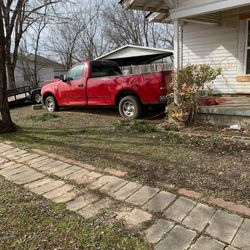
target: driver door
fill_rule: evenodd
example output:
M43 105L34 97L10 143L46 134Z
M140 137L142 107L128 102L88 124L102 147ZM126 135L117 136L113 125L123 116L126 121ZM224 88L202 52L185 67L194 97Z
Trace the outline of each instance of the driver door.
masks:
M78 64L69 70L65 77L65 81L60 84L62 84L59 89L59 93L61 101L63 106L79 106L86 105L87 101L86 94L86 86L84 83L84 64Z

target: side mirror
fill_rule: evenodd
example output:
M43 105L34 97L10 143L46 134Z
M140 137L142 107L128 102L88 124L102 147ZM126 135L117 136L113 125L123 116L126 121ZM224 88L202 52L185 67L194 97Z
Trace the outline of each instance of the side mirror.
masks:
M60 75L59 78L61 81L65 82L65 78L64 75Z

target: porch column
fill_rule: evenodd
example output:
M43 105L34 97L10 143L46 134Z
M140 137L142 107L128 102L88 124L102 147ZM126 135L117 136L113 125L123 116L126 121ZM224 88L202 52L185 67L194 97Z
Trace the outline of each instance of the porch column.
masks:
M174 23L174 68L175 70L179 70L180 68L180 41L181 37L180 32L180 22L179 20L175 20Z
M174 70L177 71L181 69L182 67L182 31L181 20L178 20L178 19L174 21ZM177 86L174 86L174 103L177 104L178 104L178 90Z

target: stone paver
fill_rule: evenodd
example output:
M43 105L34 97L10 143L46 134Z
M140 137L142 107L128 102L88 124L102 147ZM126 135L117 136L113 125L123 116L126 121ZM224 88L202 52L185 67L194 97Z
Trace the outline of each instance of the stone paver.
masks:
M9 178L10 176L18 174L24 172L28 170L31 170L26 166L20 166L16 167L17 168L7 170L7 168L5 171L1 170L0 173L2 175L6 178Z
M8 145L2 145L0 148L0 154L6 151L13 149L13 147Z
M20 162L18 160L22 158L26 157L30 155L29 153L25 153L21 155L18 155L11 157L11 160L13 160L17 162Z
M168 192L162 191L159 193L146 203L143 207L143 209L149 210L155 212L160 212L164 211L175 199L176 197L177 196Z
M6 154L6 156L8 159L12 159L16 157L19 157L27 153L27 151L23 150L17 150L11 153Z
M41 179L44 177L44 174L37 172L30 172L25 175L23 174L24 175L15 176L15 178L12 178L12 181L17 184L21 185L33 182L34 181Z
M144 223L151 220L152 219L152 215L145 211L141 209L136 208L129 213L124 217L124 219L128 227L138 227L142 225Z
M209 238L205 237L201 237L201 238L197 240L195 244L189 249L192 250L223 250L225 246L224 244L216 240Z
M189 199L183 197L179 197L174 203L174 204L169 207L164 214L166 217L167 218L171 219L178 222L181 222L193 208L196 204L197 203Z
M232 245L233 245L244 250L250 250L250 220L246 218L242 225L236 236L233 241Z
M110 207L113 203L114 202L110 199L108 198L104 198L100 200L87 206L82 209L81 209L77 212L85 218L90 218L94 217L100 213L101 213L102 210Z
M67 168L54 173L54 175L55 175L62 178L67 176L77 171L81 170L81 168L76 166L72 166Z
M167 234L167 236L156 245L155 250L184 250L188 248L192 241L196 236L196 234L194 231L190 230L187 229L181 226L177 225Z
M74 172L71 174L65 177L65 179L75 181L75 182L79 179L80 179L84 176L89 173L89 171L84 169L80 169L79 171Z
M182 223L183 224L192 229L199 230L197 231L202 231L210 220L214 213L215 213L215 209L206 205L200 204L201 203L197 204L187 217L186 217Z
M112 182L113 182L119 178L111 176L104 175L102 176L98 176L101 178L99 178L95 181L92 183L91 184L91 189L98 189L102 187L106 184ZM92 172L88 173L85 177L84 175L83 179L87 178L88 182L90 177L89 177L91 173L94 173Z
M46 159L45 159L41 161L34 163L30 166L32 166L32 168L39 169L41 169L39 168L45 165L51 164L52 163L56 161L50 158Z
M119 178L115 178L115 179L107 183L99 189L101 190L100 191L108 194L112 194L111 195L118 190L128 183L129 182Z
M2 158L0 156L0 164L3 164L9 161L8 159ZM1 170L1 165L0 168Z
M46 172L48 174L54 174L65 169L69 168L72 165L69 165L69 164L58 161L56 161L52 163L47 165L47 166L44 167L46 168L42 168L41 166L40 170Z
M149 243L154 244L155 244L161 240L165 234L169 232L175 225L175 224L169 221L163 219L159 219L156 223L151 226L145 233L145 238Z
M41 186L50 182L53 182L54 180L50 178L46 178L48 177L44 178L40 180L35 181L24 185L24 187L31 189L34 188Z
M226 250L240 250L238 249L237 249L231 246L229 246L224 249ZM240 249L243 250L249 250L247 249Z
M99 186L94 186L96 185L94 181L95 181L99 178L102 177L102 174L97 173L92 171L93 172L90 172L80 178L75 180L77 182L75 183L82 184L87 184L92 183L93 186L89 188L93 189L97 189L101 187Z
M12 162L14 161L10 161L8 162L7 162L0 166L0 173L5 173L3 172L10 171L12 169L18 168L22 166L25 166L23 165L18 163Z
M40 161L42 161L46 159L48 159L48 157L46 156L40 156L38 157L37 157L33 159L27 161L28 166L29 165L34 164Z
M79 194L79 190L72 190L56 198L52 199L53 202L58 203L65 203L75 199Z
M159 189L153 188L148 186L144 186L140 189L126 200L129 203L133 203L131 204L142 206L148 201L155 195L159 192Z
M127 184L114 193L113 192L112 197L118 200L125 200L141 188L142 186L141 184L134 182L128 182Z
M66 204L67 208L68 209L72 211L76 211L81 209L92 203L93 203L99 200L100 198L99 196L94 194L88 193L87 193L78 197L72 201Z
M71 185L66 184L62 186L44 194L43 197L47 198L48 199L53 199L57 198L74 189L75 187Z
M59 161L54 161L54 162L44 165L40 167L39 166L39 171L42 171L47 173L48 174L53 174L50 172L50 168L51 169L55 167L58 167L60 165L64 165L64 163Z
M0 154L2 157L7 157L8 159L8 155L12 155L20 151L20 149L14 148L11 149L6 151L5 151Z
M232 214L230 214L221 210L218 210L215 214L211 220L210 225L207 229L206 232L209 234L213 237L217 238L222 241L229 243L231 243L231 242L239 228L243 220L240 216Z
M63 181L55 180L52 182L50 182L41 186L33 188L31 188L31 191L37 194L41 195L48 192L53 190L59 187L64 185L65 183Z
M29 154L28 156L22 157L17 160L18 162L23 163L24 163L31 160L35 158L37 158L41 155L35 154Z

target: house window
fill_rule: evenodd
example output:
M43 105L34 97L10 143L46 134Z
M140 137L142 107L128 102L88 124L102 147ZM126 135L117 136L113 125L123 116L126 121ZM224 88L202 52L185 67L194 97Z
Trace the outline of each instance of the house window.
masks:
M246 43L247 41L246 45L247 43L246 50L246 74L248 74L249 76L250 72L250 20L248 20L247 23L247 39Z

